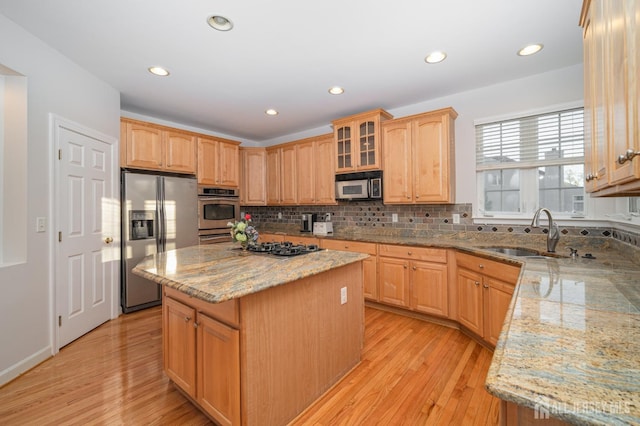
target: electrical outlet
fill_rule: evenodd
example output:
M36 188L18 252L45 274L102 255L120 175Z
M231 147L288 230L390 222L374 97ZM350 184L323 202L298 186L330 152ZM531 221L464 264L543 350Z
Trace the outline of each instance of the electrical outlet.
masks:
M394 223L398 222L398 215L397 213L393 213L392 216L392 222Z
M342 287L340 291L341 303L342 304L346 304L347 302L347 287Z
M46 218L44 217L37 217L36 232L41 233L46 232Z
M325 221L327 222L331 222L331 213L325 213Z
M459 224L460 222L460 215L458 214L454 214L453 213L452 218L454 224Z
M282 219L283 217L282 212L278 212L278 216L277 214L278 219Z

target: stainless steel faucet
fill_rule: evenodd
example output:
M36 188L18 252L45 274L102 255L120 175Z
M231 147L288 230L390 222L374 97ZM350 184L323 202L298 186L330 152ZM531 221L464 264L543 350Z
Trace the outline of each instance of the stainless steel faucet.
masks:
M539 208L534 214L532 221L531 226L535 228L539 227L539 218L541 213L544 212L548 215L549 227L547 234L547 252L553 253L559 240L560 236L559 230L557 224L553 220L552 215L549 209L545 208Z

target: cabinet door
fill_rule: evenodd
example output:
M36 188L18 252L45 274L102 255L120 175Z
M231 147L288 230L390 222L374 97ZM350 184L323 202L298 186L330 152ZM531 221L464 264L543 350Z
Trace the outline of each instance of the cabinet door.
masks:
M245 205L255 206L262 205L266 205L266 151L262 148L256 149L242 149L242 167L241 180L242 184L241 193L241 202Z
M218 173L217 180L217 184L224 187L239 187L239 148L237 144L219 141L218 145L216 163Z
M637 2L623 0L606 3L608 22L608 61L610 65L609 73L610 77L608 87L609 105L611 110L609 115L611 132L608 142L610 147L609 160L609 184L619 184L640 178L640 159L618 163L618 157L625 154L627 150L638 151L640 147L638 143L638 122L635 117L638 113L638 99L636 90L637 80L637 65L635 61L639 46L635 46L636 33L640 24L636 19L640 20L640 16L636 16Z
M380 169L380 151L379 142L380 138L379 131L379 122L376 118L362 121L356 123L357 133L357 142L356 146L357 152L357 160L356 165L358 170L373 170Z
M331 204L336 204L335 197L335 153L333 135L319 139L315 142L313 163L315 167L314 171L315 187L315 203L324 205Z
M460 323L479 336L482 336L483 330L483 315L482 292L482 275L476 273L462 268L457 268L457 274L458 296L458 315Z
M425 262L413 261L411 264L411 279L412 309L422 312L446 317L448 313L447 271L447 265Z
M449 169L450 159L450 144L446 122L448 122L448 116L439 116L438 115L415 119L412 124L412 151L413 191L415 202L427 202L431 203L438 202L451 202L450 193L451 186L450 181L452 177Z
M387 122L383 124L382 129L384 162L385 168L383 175L384 183L383 198L384 196L384 203L391 204L405 204L413 202L411 170L411 160L412 155L411 146L411 121L401 121L399 122Z
M267 164L267 171L266 175L267 189L267 205L276 205L280 204L280 153L280 149L266 150Z
M165 169L171 171L182 173L187 173L196 174L196 139L194 136L184 133L172 131L163 131L165 147Z
M163 168L164 150L161 130L153 127L134 123L127 123L126 161L126 166L146 169L159 170Z
M380 281L379 292L379 298L380 302L387 303L399 306L409 307L409 261L401 259L379 257L379 277Z
M295 169L296 169L295 185L297 193L297 200L298 204L305 205L315 204L315 179L316 173L314 153L314 143L310 141L297 144L294 151L296 159Z
M164 349L164 366L167 376L191 397L196 398L196 343L195 310L169 297L165 297L163 305L164 313L163 343Z
M351 171L355 170L354 147L354 132L352 123L346 123L335 127L336 157L336 172L339 173Z
M375 255L371 255L373 256L368 258L363 261L363 294L365 299L376 301L378 300L377 272L377 263Z
M514 290L514 286L504 282L485 277L483 284L484 302L484 339L491 344L495 346L497 343Z
M284 204L297 204L297 195L296 178L297 174L296 169L296 145L283 147L280 151L281 157L280 191L281 203Z
M593 91L591 95L592 116L592 133L591 160L594 178L590 189L597 190L608 186L607 157L607 139L608 135L607 126L607 86L608 76L605 58L607 50L607 44L605 38L607 33L602 2L594 1L591 6L591 10L593 37L593 56L590 61L591 76L593 80Z
M198 143L198 159L197 176L198 184L205 185L217 185L217 176L218 174L216 160L218 147L218 143L216 140L204 138L198 138L197 145Z
M240 370L239 331L229 327L203 314L198 314L198 355L197 359L198 383L197 401L209 415L211 415L220 425L240 425Z

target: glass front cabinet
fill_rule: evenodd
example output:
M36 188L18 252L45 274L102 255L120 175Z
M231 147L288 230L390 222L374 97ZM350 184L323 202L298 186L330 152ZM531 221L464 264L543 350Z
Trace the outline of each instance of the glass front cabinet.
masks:
M336 143L336 173L370 170L381 170L381 151L380 122L393 118L391 114L381 109L377 109L372 111L361 113L333 121L334 134Z

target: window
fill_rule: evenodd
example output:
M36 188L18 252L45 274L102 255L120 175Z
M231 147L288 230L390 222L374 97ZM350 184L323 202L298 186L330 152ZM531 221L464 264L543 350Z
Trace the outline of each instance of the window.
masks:
M476 125L476 166L478 189L478 210L484 216L504 215L519 216L532 214L538 207L545 207L562 216L584 216L585 211L583 107Z

